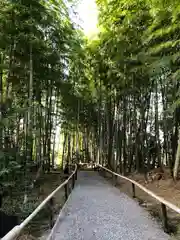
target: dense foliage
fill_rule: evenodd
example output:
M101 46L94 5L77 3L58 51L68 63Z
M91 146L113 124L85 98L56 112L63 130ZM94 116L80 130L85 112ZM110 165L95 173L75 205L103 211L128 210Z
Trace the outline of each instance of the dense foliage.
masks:
M125 0L96 0L99 11L99 26L100 32L97 39L86 43L84 47L84 55L79 57L78 62L74 62L72 68L72 75L75 73L72 81L73 93L71 106L68 115L70 122L76 127L78 123L78 134L83 136L84 149L87 157L94 159L103 164L107 164L112 168L125 174L135 171L146 173L155 167L164 168L164 166L168 167L172 175L174 170L174 177L177 178L180 153L179 130L180 113L179 98L179 15L180 6L179 1L163 1L133 0L129 1Z
M62 118L60 115L61 95L68 86L67 81L68 66L73 59L72 59L80 47L80 36L69 16L68 8L63 1L19 0L14 1L4 0L0 2L0 26L1 30L0 37L0 134L0 192L8 189L11 194L11 189L19 187L26 193L32 186L32 182L37 176L32 176L31 172L37 172L37 175L44 171L49 172L51 166L54 166L54 159L57 158L58 153L55 147L59 129L58 126ZM25 203L27 198L25 193Z
M96 0L99 11L99 27L100 31L96 39L88 42L69 17L68 8L63 1L18 0L14 1L4 0L0 2L0 23L1 29L0 42L0 180L3 188L16 186L18 182L22 183L25 193L29 185L29 174L34 167L37 172L41 171L48 172L54 166L60 150L56 146L59 135L63 141L63 149L61 153L64 161L83 156L85 162L91 160L96 161L124 174L136 171L146 173L153 168L166 166L177 178L180 155L180 132L179 125L180 121L179 68L179 25L180 17L179 13L180 5L178 1L130 0Z

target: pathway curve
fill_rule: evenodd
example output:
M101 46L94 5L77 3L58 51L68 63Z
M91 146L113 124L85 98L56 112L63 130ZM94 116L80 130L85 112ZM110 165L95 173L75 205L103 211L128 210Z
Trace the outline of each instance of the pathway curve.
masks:
M49 240L167 240L171 238L168 235L164 233L160 225L151 217L147 211L139 206L138 203L114 187L96 172L80 172L74 189L63 209L61 212L58 220L54 227Z

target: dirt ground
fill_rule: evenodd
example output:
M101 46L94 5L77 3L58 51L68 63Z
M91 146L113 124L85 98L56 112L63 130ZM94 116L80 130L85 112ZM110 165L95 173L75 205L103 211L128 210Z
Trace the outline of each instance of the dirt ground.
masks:
M159 196L162 197L168 201L179 207L180 207L180 181L175 182L170 178L169 177L159 181L156 180L152 182L146 183L144 179L144 176L140 174L132 174L134 175L129 175L128 177L136 181L144 186ZM138 188L136 186L135 193L136 191L136 196L135 200L143 207L147 209L153 217L155 217L162 225L162 221L161 204L144 192ZM167 209L169 232L169 233L172 237L172 239L180 239L180 218L179 214L178 214L173 211L169 209ZM119 179L116 187L117 187L131 197L132 197L132 184L122 179ZM106 174L105 176L108 180L112 182L112 178L110 175Z
M163 197L164 198L168 201L180 208L180 181L178 181L174 182L172 178L168 177L167 177L164 179L158 180L160 181L155 180L151 182L145 182L144 177L142 174L131 174L133 175L129 175L128 177L136 181L147 188L155 193L159 196Z

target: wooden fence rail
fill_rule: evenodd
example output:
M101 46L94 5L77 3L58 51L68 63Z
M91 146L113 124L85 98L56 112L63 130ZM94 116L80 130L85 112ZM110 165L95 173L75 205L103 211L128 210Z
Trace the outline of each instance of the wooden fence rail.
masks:
M52 228L53 224L53 202L54 204L53 198L57 192L61 190L64 186L65 192L65 199L67 200L68 197L70 193L69 183L71 179L72 181L72 186L73 188L75 184L75 180L77 180L77 165L75 165L75 168L71 175L70 175L66 181L65 181L50 194L35 210L19 225L15 226L11 231L4 236L1 240L13 240L17 238L23 230L34 218L47 204L49 204L51 212L50 217L50 225Z
M168 224L167 212L166 207L167 207L179 214L180 214L180 208L179 208L173 204L167 201L163 198L158 196L154 193L143 186L135 181L129 178L116 173L106 168L101 165L98 164L98 167L103 170L112 174L114 184L116 184L117 178L120 178L125 180L131 183L132 185L132 195L134 199L136 197L135 188L136 187L137 187L149 195L156 200L161 203L162 213L163 219L163 223L164 231L167 232L169 231Z

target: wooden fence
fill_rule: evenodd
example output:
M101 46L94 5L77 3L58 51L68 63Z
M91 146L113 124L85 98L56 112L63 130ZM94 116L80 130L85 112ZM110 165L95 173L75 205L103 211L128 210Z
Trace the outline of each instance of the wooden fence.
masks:
M136 187L137 187L159 202L161 203L162 214L163 218L163 223L164 231L167 232L169 231L168 225L167 208L166 210L167 206L169 208L175 212L179 214L180 214L180 208L179 208L173 204L167 201L163 198L158 196L154 193L143 186L135 181L129 178L116 173L106 168L101 165L98 164L98 166L100 169L105 171L111 174L112 175L114 184L116 184L117 180L117 178L120 178L125 180L131 183L132 185L132 197L135 198L136 196Z
M71 190L69 187L69 183L72 179L72 188L74 188L75 182L77 179L77 165L75 165L75 168L71 175L70 175L66 181L65 181L50 194L35 210L19 225L15 226L11 231L4 236L1 240L13 240L17 238L23 230L34 218L37 214L49 204L49 207L51 211L50 218L50 223L51 229L53 226L53 206L54 202L53 199L57 192L59 192L64 186L65 196L66 201L71 191Z

